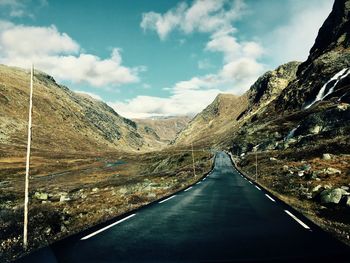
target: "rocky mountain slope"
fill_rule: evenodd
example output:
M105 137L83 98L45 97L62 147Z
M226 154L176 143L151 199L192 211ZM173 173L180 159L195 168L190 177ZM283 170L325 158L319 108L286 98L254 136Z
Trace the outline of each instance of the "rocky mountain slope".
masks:
M208 146L221 140L222 136L228 131L234 128L236 123L236 119L242 111L246 109L248 101L246 96L237 96L230 94L219 94L211 104L200 113L193 118L188 125L176 138L174 144L178 146L193 144L200 144L203 146Z
M85 95L74 93L64 86L57 84L53 78L41 72L35 71L34 82L33 117L33 149L63 151L114 150L131 151L148 149L149 145L138 131L136 123L120 116L111 108L104 103ZM23 149L26 143L30 74L26 70L0 65L0 141L1 147L5 149L14 148Z
M175 116L173 117L162 117L142 119L132 119L138 124L139 130L143 130L149 134L153 134L159 141L167 144L174 140L177 134L185 128L191 119L190 117L186 116Z
M257 80L246 93L240 96L236 96L231 94L219 94L215 100L205 109L200 113L189 123L188 127L181 132L177 137L175 141L175 145L185 145L191 143L206 145L221 145L227 143L231 140L232 134L240 128L247 118L247 116L253 116L257 114L261 114L261 110L278 96L283 89L295 78L297 69L300 63L298 62L290 62L280 66L274 70L268 71Z

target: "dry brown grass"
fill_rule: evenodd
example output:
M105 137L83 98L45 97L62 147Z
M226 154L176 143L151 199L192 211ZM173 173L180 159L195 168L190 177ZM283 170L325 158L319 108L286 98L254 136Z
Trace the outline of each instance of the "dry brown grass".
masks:
M192 172L192 155L187 152L169 152L165 151L140 154L113 152L100 153L82 152L78 153L42 152L36 151L31 159L31 171L29 193L30 197L29 226L29 237L30 251L87 228L144 205L184 188L193 183L200 178L194 178ZM15 258L23 254L22 245L24 176L25 160L21 151L17 152L16 156L6 156L0 157L0 212L0 258L2 262ZM196 169L199 175L207 172L210 168L209 156L207 152L196 152ZM36 191L49 194L48 200L39 200L34 197ZM69 200L60 203L59 197L63 194L68 196Z

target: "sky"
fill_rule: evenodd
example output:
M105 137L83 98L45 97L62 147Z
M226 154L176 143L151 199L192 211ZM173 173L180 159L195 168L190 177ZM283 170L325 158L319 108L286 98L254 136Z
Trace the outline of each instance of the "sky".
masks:
M174 116L187 115L192 116L204 109L220 93L242 94L265 72L289 61L304 61L307 57L320 27L330 12L333 4L332 0L192 0L185 1L165 0L152 1L148 0L103 0L0 0L0 63L29 69L32 62L35 68L50 74L60 83L75 91L85 93L105 102L121 115L130 118L146 118L156 116Z

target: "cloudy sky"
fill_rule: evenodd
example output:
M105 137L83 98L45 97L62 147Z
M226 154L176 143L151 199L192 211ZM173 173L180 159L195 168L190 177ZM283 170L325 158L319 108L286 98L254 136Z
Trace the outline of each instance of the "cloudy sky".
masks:
M331 10L333 0L190 0L186 1L164 0L153 1L145 0L100 0L0 0L0 63L29 68L32 61L37 68L50 74L59 82L66 85L73 90L87 93L106 102L122 115L129 118L157 116L192 115L199 112L210 103L219 92L241 94L263 73L291 60L305 60L317 34L319 28Z

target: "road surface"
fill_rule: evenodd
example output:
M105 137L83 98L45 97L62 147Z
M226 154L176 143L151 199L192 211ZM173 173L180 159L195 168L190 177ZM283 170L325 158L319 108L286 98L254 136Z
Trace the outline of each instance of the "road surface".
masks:
M350 262L350 254L348 248L325 233L305 218L264 191L242 176L232 165L229 156L225 153L221 152L216 155L214 170L203 180L189 188L170 197L117 219L107 225L96 227L37 252L20 260L20 262L62 262L67 263L76 262L231 262L318 262L326 260L330 262ZM349 261L340 261L348 256Z

